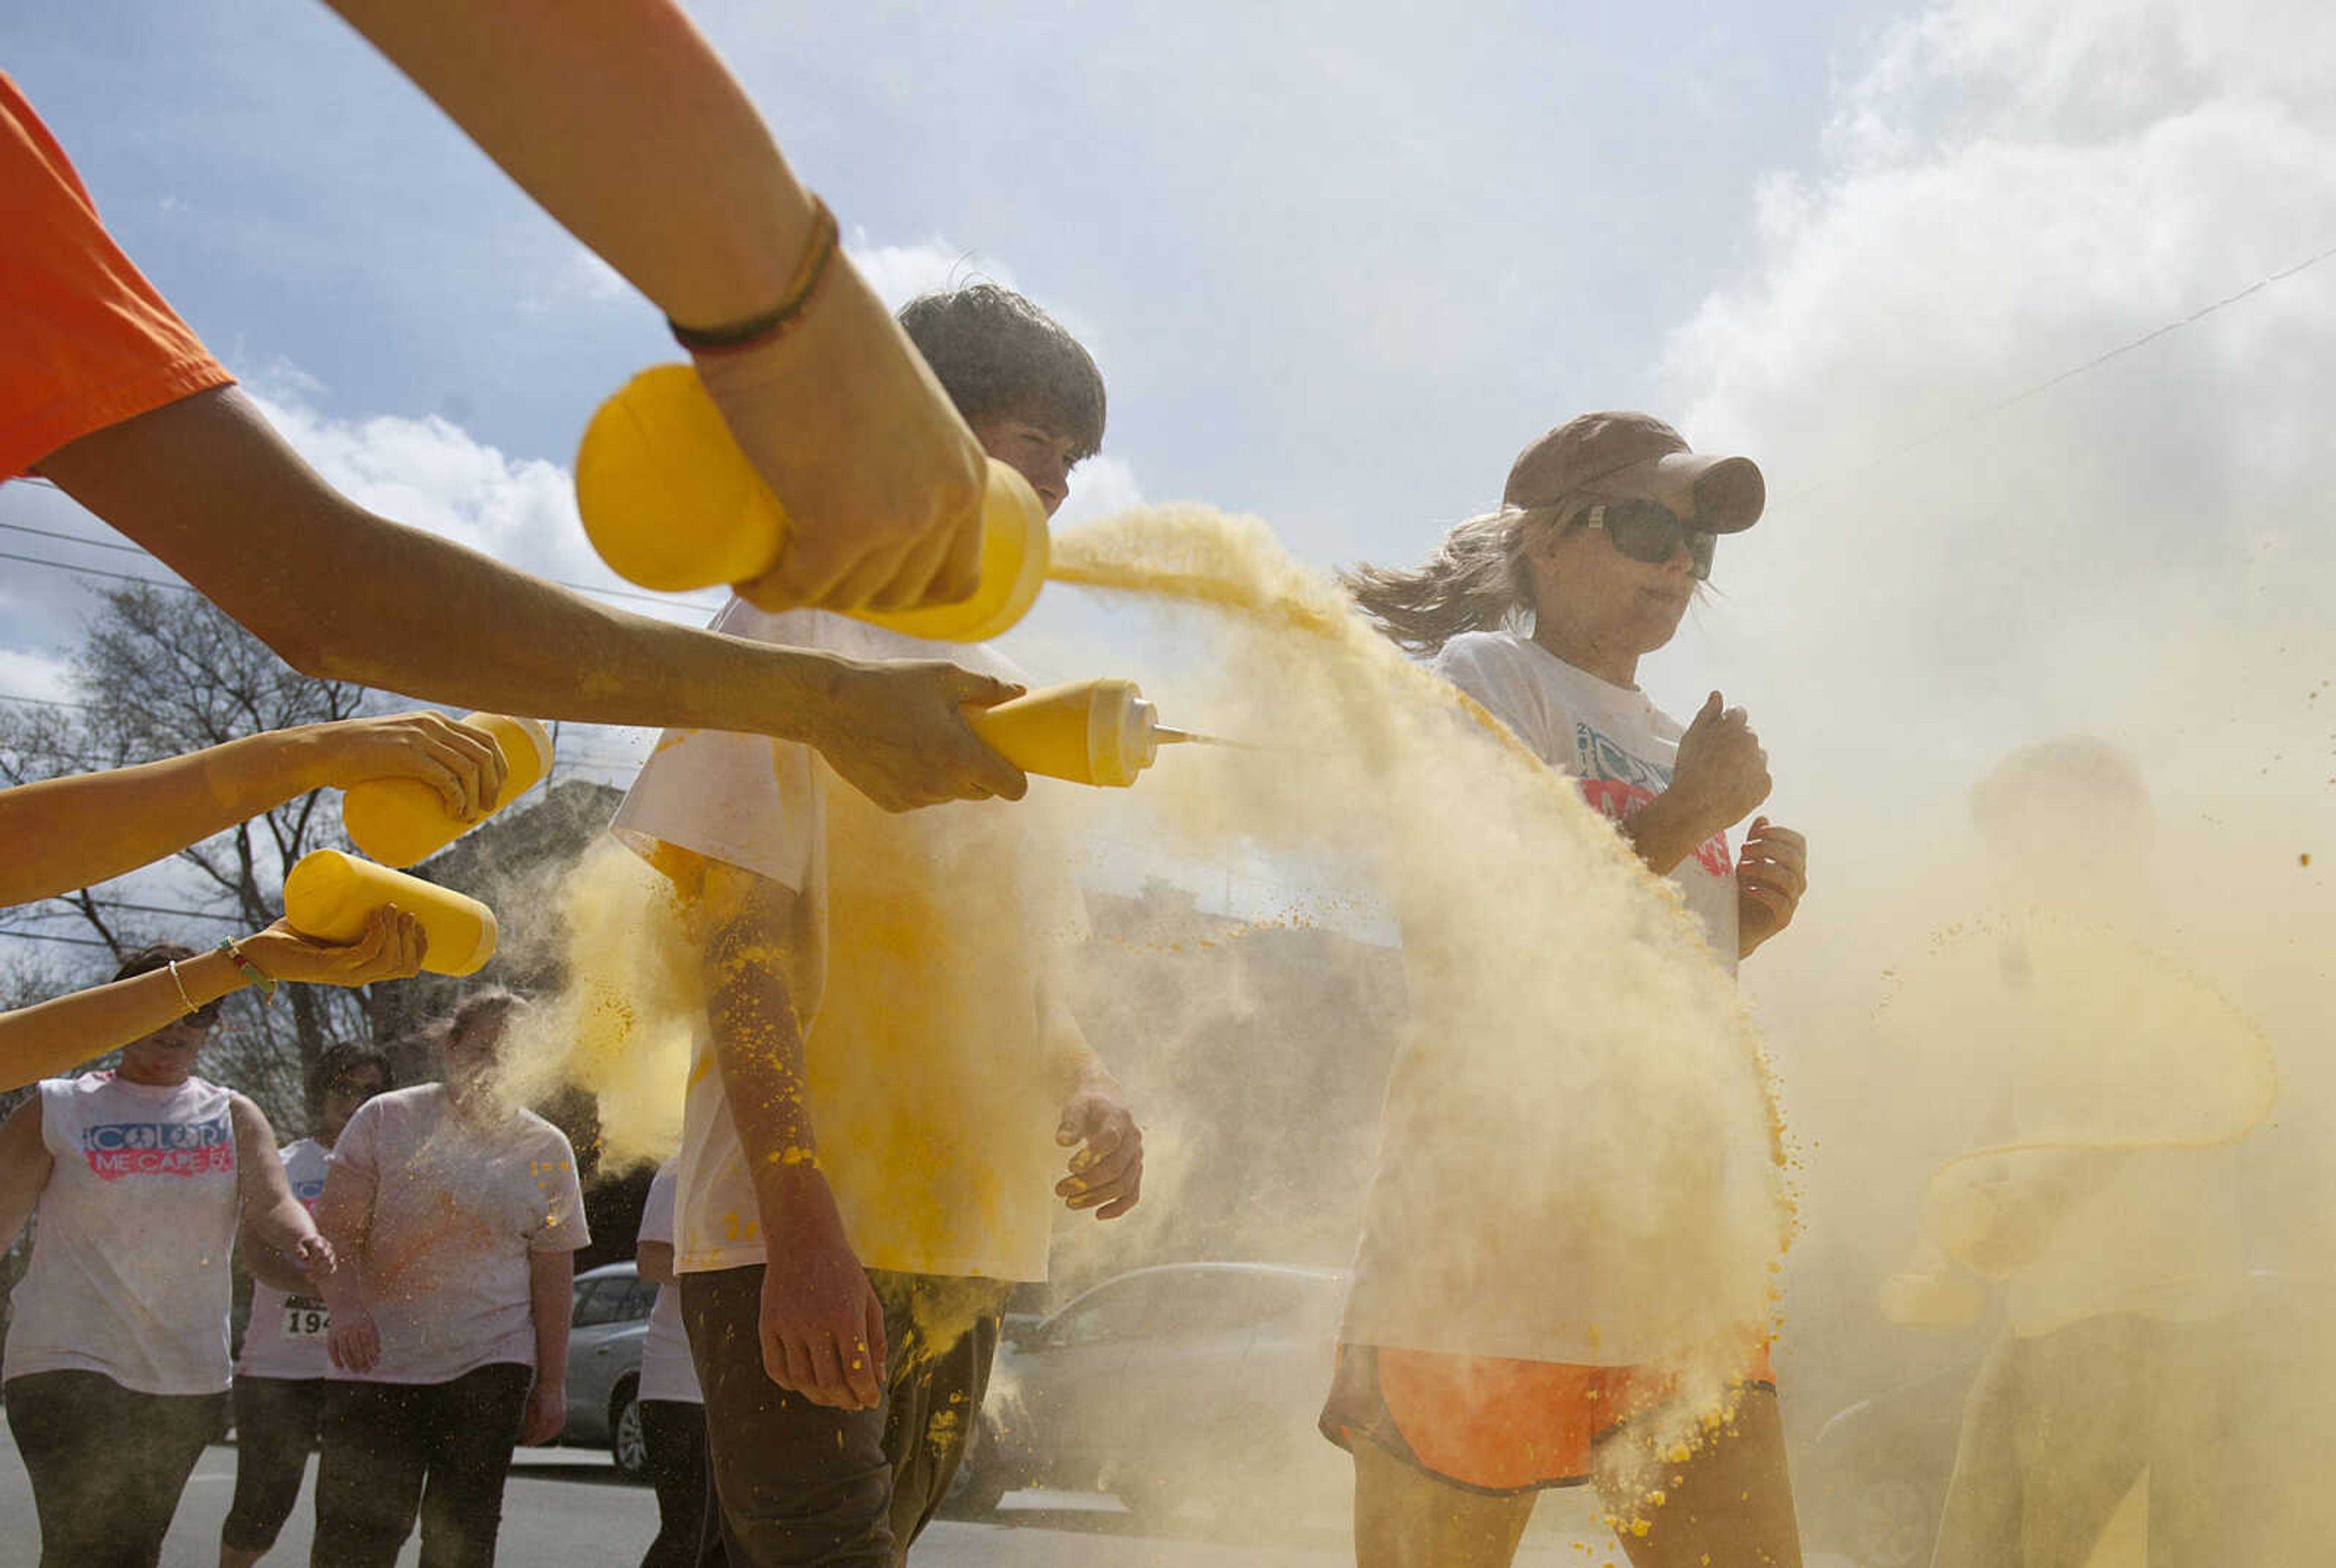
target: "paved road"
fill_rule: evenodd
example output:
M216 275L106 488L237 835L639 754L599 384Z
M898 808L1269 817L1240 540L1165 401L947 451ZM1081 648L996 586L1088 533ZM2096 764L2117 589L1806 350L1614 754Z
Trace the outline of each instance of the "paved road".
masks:
M1275 1543L1258 1544L1222 1538L1198 1518L1145 1534L1109 1499L1081 1495L1020 1493L1010 1495L998 1523L941 1523L929 1532L917 1548L916 1568L1341 1568L1353 1563L1347 1528L1334 1514L1309 1520ZM507 1568L554 1563L562 1568L633 1568L655 1529L655 1502L647 1488L619 1482L605 1456L585 1450L521 1450L507 1491L500 1561ZM235 1457L231 1446L207 1450L188 1487L162 1557L163 1568L212 1568L216 1563L218 1532L231 1498ZM1609 1535L1591 1524L1580 1494L1554 1493L1544 1498L1520 1568L1591 1568L1621 1560ZM14 1444L0 1440L0 1568L36 1568L38 1548L29 1487ZM270 1568L297 1568L307 1561L311 1505L307 1492L268 1563ZM400 1563L413 1565L416 1550L410 1542Z

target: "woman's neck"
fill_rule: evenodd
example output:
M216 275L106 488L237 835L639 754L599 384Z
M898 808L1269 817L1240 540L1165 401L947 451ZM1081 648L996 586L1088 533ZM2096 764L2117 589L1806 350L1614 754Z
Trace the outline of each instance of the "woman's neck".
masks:
M1635 690L1639 655L1603 644L1593 633L1569 628L1547 616L1537 617L1533 640L1563 662L1611 685L1628 690Z

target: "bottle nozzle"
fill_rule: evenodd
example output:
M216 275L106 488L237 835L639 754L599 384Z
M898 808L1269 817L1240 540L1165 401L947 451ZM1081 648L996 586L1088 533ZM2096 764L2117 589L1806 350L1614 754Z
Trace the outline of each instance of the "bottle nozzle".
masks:
M1153 739L1158 745L1189 744L1249 750L1258 749L1250 744L1202 734L1162 726L1155 726L1153 733Z

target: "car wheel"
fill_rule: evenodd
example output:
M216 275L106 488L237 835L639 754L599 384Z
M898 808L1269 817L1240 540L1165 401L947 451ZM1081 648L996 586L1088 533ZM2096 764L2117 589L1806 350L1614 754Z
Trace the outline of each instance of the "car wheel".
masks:
M620 1385L612 1401L610 1425L612 1458L619 1471L628 1477L638 1478L645 1475L647 1463L647 1445L636 1383L628 1379Z
M1132 1517L1147 1529L1166 1526L1193 1505L1194 1485L1180 1477L1155 1474L1138 1473L1114 1475L1107 1480L1106 1488L1118 1497Z
M977 1422L941 1506L949 1517L959 1519L982 1519L995 1514L1006 1493L1015 1486L995 1437L985 1422Z
M1938 1508L1932 1489L1904 1476L1885 1476L1864 1485L1850 1503L1845 1534L1850 1555L1859 1568L1911 1568L1928 1560L1933 1545Z

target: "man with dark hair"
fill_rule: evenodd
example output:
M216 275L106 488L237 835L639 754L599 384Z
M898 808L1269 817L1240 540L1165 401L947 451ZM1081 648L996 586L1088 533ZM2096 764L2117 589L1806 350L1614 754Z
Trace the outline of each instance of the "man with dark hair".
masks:
M1024 472L1052 514L1067 494L1068 470L1099 452L1106 422L1106 394L1101 373L1082 344L1024 297L993 284L978 284L957 291L923 295L901 309L900 322L988 453Z
M937 1510L978 1421L1006 1297L1015 1282L1045 1278L1054 1193L1103 1219L1128 1211L1140 1195L1142 1142L1122 1095L1046 981L1049 952L1082 919L1061 856L1046 853L1029 814L968 803L889 818L832 785L808 748L725 733L668 732L618 813L613 831L674 881L702 947L708 1008L696 1036L679 1162L673 1243L681 1308L706 1405L710 1453L732 1563L894 1566ZM901 322L989 453L1027 477L1051 514L1067 495L1069 469L1101 443L1105 408L1101 377L1076 339L1018 295L987 285L913 303ZM769 614L734 599L715 628L752 639L889 657L930 654L934 646L827 613ZM995 651L978 644L949 649L969 669L1019 678Z

